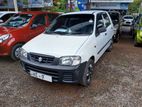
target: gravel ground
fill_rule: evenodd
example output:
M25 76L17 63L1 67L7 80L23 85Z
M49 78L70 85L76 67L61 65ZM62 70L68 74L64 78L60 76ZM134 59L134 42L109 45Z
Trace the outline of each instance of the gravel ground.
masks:
M79 85L73 84L68 84L50 83L40 80L32 78L22 71L21 66L20 66L19 62L14 62L7 57L1 57L0 60L0 107L141 107L142 105L142 51L142 47L133 47L133 42L130 36L125 36L128 34L123 34L119 43L115 44L114 45L112 52L105 53L95 66L95 72L93 78L92 84L88 87L83 87Z

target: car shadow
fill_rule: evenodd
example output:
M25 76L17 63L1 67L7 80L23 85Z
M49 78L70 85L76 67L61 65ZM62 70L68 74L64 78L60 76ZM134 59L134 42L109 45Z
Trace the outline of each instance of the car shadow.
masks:
M3 56L5 57L0 57L0 62L13 62L13 60L8 56Z

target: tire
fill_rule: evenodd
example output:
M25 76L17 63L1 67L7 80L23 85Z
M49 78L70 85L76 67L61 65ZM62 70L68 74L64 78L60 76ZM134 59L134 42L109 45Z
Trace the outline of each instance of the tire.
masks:
M11 58L16 61L17 60L19 60L19 54L20 48L21 48L23 44L17 44L14 46L13 47L11 51Z
M115 42L113 43L118 43L120 36L120 34L118 32L116 38L115 37L113 41Z
M107 52L111 52L111 51L113 47L113 39L111 39L111 41L110 45L107 50Z
M81 81L82 79L81 84L81 85L85 86L85 87L90 85L91 82L94 69L94 62L91 58L87 63L83 74L82 77Z

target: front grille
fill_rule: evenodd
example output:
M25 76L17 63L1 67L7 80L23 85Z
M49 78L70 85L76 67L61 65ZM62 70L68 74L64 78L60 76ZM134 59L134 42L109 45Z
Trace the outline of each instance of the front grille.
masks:
M55 57L51 56L42 55L38 54L30 53L29 57L30 55L30 60L34 62L45 63L52 64L54 61Z
M57 71L49 70L46 69L41 67L34 66L29 64L25 64L25 67L26 71L30 72L31 70L37 72L42 73L47 75L52 76L54 82L58 82L59 80L59 73Z

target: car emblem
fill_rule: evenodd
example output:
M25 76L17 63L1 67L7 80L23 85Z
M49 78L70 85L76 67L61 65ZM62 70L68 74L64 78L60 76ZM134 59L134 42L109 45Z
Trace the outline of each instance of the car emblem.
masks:
M42 57L39 57L38 60L40 62L42 62Z

